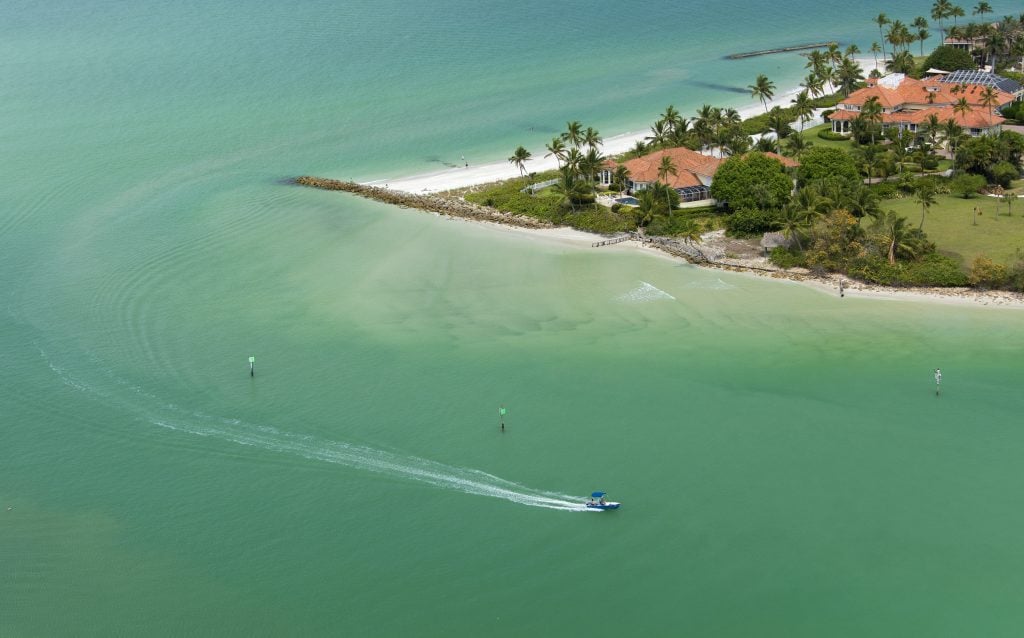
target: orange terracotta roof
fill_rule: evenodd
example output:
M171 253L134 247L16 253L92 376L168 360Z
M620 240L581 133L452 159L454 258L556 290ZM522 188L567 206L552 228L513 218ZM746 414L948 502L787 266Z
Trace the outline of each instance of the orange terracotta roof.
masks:
M960 98L964 98L973 106L981 107L984 86L974 84L962 85L940 82L938 77L932 77L922 80L906 77L894 88L874 84L854 92L839 103L862 106L872 97L877 97L880 104L886 109L906 108L909 104L922 107L933 104L938 106L955 104ZM997 105L1002 106L1013 101L1014 95L996 89Z
M661 158L666 155L671 158L677 170L677 175L668 175L669 186L676 188L702 185L703 183L698 176L712 177L723 160L701 154L686 148L681 147L656 151L642 157L629 160L623 163L629 171L630 179L636 182L644 182L651 183L659 181L658 173L661 163ZM611 168L615 167L616 163L610 160L605 165Z
M883 124L923 124L933 113L942 122L952 119L963 128L989 128L1002 124L1006 120L997 113L991 113L987 107L976 107L964 114L956 113L952 106L941 106L915 110L900 111L893 113L885 113L881 116ZM837 111L829 117L834 120L854 120L860 113L851 111Z

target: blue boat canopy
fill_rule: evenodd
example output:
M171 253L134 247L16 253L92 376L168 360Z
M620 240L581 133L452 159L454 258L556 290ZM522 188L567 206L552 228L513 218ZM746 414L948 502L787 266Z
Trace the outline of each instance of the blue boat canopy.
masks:
M605 496L606 494L605 492L597 491L596 491L592 493L592 497L597 498L599 498Z

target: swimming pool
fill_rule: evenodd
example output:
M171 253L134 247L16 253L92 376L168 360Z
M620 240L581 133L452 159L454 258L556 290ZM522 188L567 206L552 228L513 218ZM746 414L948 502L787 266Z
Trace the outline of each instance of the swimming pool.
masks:
M624 197L620 197L615 199L614 201L621 204L632 206L637 206L639 202L635 197L626 196Z

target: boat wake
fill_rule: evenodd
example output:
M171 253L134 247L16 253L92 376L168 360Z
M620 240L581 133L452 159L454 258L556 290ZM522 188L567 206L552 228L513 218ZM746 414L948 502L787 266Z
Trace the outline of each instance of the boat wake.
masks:
M312 460L418 481L437 487L456 490L464 493L502 499L523 505L569 511L586 511L583 497L537 491L479 470L452 466L409 455L403 455L363 446L281 431L269 426L257 426L234 420L223 420L219 423L178 422L162 419L151 420L154 425L195 435L212 437L242 445L299 456Z
M186 413L183 409L120 379L114 379L116 388L101 389L57 364L40 348L40 353L50 368L64 384L93 398L139 414L152 425L182 433L211 438L260 449L416 481L440 488L454 490L468 494L497 498L527 506L567 511L587 511L585 497L535 490L476 469L448 465L418 457L280 430L269 426L246 423L237 419L227 419L197 412ZM124 389L144 399L144 405L138 405L138 399L125 402L123 394Z

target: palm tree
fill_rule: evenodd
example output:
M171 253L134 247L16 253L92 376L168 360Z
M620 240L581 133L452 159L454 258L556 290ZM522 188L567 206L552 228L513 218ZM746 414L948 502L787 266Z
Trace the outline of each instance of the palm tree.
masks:
M952 107L955 115L965 116L969 112L973 110L971 105L968 103L966 98L961 97Z
M583 133L582 124L578 121L567 122L567 127L566 131L562 133L562 139L570 144L574 148L579 148L583 140Z
M670 133L674 134L676 130L683 122L683 120L679 112L675 109L673 105L669 105L660 117L660 121L664 122Z
M603 143L603 139L600 135L597 130L589 126L583 134L583 142L589 149L594 150Z
M589 147L586 154L585 153L579 163L579 170L585 180L595 186L595 176L601 168L605 159L597 149L593 147Z
M671 135L668 125L664 120L657 120L651 127L651 134L644 138L651 147L662 147L666 146Z
M777 104L768 113L768 117L769 129L776 133L776 139L781 142L790 132L789 121L787 112L783 111Z
M522 146L519 146L514 152L512 156L508 158L508 161L518 167L521 173L521 177L525 177L525 162L531 158L532 154Z
M785 238L790 241L795 240L799 250L803 251L801 238L805 233L810 224L811 217L807 210L802 210L799 205L795 201L783 208L779 221L782 233Z
M843 90L846 97L849 97L850 92L856 87L857 83L864 79L860 65L855 62L851 57L844 57L836 74L839 81L839 87Z
M560 170L560 175L557 182L551 187L553 191L561 196L560 203L562 205L568 203L573 212L576 213L576 203L589 193L589 187L583 182L579 178L578 174L567 166L563 166Z
M853 43L853 44L848 45L844 51L843 57L851 57L861 52L857 44Z
M767 152L778 153L780 149L779 144L777 140L766 136L761 136L754 145L754 149L760 152L767 153Z
M861 111L861 115L871 126L871 135L872 145L875 145L875 125L880 125L883 120L883 108L877 96L871 96L864 104Z
M917 32L917 38L920 43L920 48L921 54L923 57L923 47L924 41L930 37L930 33L929 29L925 28L919 28Z
M806 150L814 144L807 140L805 136L800 132L789 135L785 142L785 149L788 153L790 155L798 159Z
M576 148L570 148L564 158L564 163L561 169L566 169L576 177L580 177L581 173L580 169L584 158L583 154Z
M668 175L677 176L678 174L677 168L671 157L666 154L661 157L660 165L657 172L659 180L664 183L667 187L671 188L668 179ZM668 191L666 191L666 198L668 201L668 209L670 220L672 217L672 206Z
M897 251L901 251L913 254L914 248L911 242L912 232L907 226L907 219L897 215L894 211L890 210L878 217L873 227L881 236L887 245L888 260L890 264L895 264Z
M933 113L928 116L922 126L923 132L931 144L935 145L937 136L941 130L941 124L938 115Z
M622 164L618 164L612 174L612 182L622 186L622 192L627 189L630 176L628 168Z
M936 202L935 188L930 181L922 180L917 187L915 191L915 200L922 206L922 215L919 229L923 229L923 224L925 220L925 215Z
M987 86L980 94L981 105L989 109L989 115L988 122L990 128L992 125L993 111L994 111L993 107L999 103L999 98L998 93L992 86Z
M953 17L954 21L954 26L956 26L956 17L964 17L965 13L963 8L957 5L953 5L950 10L949 15Z
M800 122L800 130L802 134L805 123L811 119L814 111L814 107L806 89L797 94L791 101L793 113L797 116Z
M878 66L878 61L877 54L882 51L881 47L879 46L878 42L873 42L870 49L873 55L874 59L874 64L877 69Z
M751 92L751 96L759 99L762 103L767 114L768 111L767 102L771 100L774 95L775 85L763 74L759 74L754 84L747 87Z
M935 0L930 14L932 19L940 22L940 32L944 43L946 36L944 24L944 20L952 14L950 13L952 6L949 0Z
M885 13L880 13L874 20L879 27L880 35L880 39L883 44L881 50L883 58L883 64L885 60L885 51L884 47L885 37L883 30L884 26L890 23L889 19ZM877 67L877 61L876 64Z
M634 147L629 151L633 156L637 158L641 157L646 154L648 150L647 146L643 140L636 140Z
M676 236L684 240L685 243L692 245L700 242L702 238L699 226L695 220L691 219L685 219L680 227L676 227Z
M917 66L911 53L905 49L895 54L890 61L886 63L886 69L892 72L903 73L908 75L913 73Z
M904 24L899 19L890 24L888 31L886 33L886 38L892 46L893 55L895 56L896 52L906 41L909 34Z
M943 137L947 144L950 150L952 161L952 168L955 172L956 147L958 143L963 136L963 129L952 117L945 122L943 129Z
M561 137L556 137L545 147L548 152L544 157L555 157L558 167L561 168L561 164L565 157L566 153L566 148Z
M813 72L807 76L801 86L813 97L818 97L824 94L824 82L818 75Z
M923 45L925 40L930 37L929 25L926 19L922 16L918 16L912 21L911 25L917 29L916 37L921 44L921 55L923 55Z
M659 205L653 190L649 189L645 189L636 193L638 203L634 211L637 223L638 229L645 227L654 217Z
M830 42L827 46L826 55L830 66L834 72L837 66L841 61L843 57L842 53L839 48L838 44L834 42Z
M983 19L984 14L993 12L991 5L987 2L981 1L973 8L972 15L981 15Z

